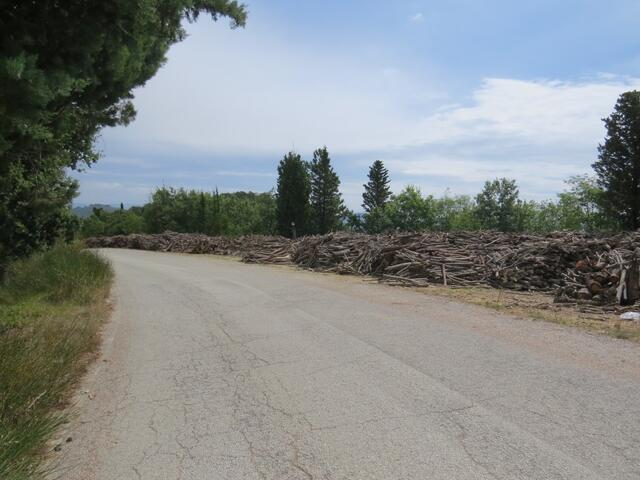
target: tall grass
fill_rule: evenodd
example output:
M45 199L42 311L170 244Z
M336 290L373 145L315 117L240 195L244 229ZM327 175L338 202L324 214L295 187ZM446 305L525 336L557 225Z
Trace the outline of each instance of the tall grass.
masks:
M100 323L107 313L105 300L113 273L107 261L77 245L59 245L50 250L14 263L9 269L0 290L0 480L23 480L36 478L40 475L39 462L47 441L64 418L57 407L62 405L72 386L84 370L90 354L97 346Z

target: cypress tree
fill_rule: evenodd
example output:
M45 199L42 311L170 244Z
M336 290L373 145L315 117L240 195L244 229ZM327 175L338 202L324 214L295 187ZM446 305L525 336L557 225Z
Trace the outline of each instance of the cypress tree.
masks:
M598 177L598 184L603 189L602 200L604 209L610 217L616 219L623 228L633 230L640 228L640 91L631 91L622 94L617 101L613 113L607 118L603 119L607 132L604 143L598 147L599 159L592 165Z
M339 189L340 181L331 164L329 155L326 146L316 150L313 155L313 159L310 165L311 187L310 200L314 231L320 234L324 234L337 229L340 225L340 220L345 212L345 209Z
M278 169L277 192L277 228L279 233L284 236L292 237L294 231L301 236L309 232L309 198L310 190L308 170L306 164L297 153L289 152L280 162Z
M389 185L389 174L382 161L376 160L370 167L368 175L369 181L364 186L363 201L362 205L367 214L378 208L383 209L390 197L391 193Z

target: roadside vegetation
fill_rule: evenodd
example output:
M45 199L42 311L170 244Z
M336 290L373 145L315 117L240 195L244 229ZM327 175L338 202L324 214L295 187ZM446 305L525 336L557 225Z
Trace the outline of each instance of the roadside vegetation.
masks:
M4 480L23 480L39 478L39 463L48 441L56 429L65 418L60 409L74 384L83 372L98 344L100 324L109 312L106 300L112 277L111 267L106 260L76 244L70 245L59 244L49 250L12 263L7 270L4 282L0 286L0 478Z

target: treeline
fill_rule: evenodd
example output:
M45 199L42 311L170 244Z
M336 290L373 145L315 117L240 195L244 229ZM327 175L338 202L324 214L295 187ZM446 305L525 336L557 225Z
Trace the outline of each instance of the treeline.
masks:
M620 229L620 225L605 214L601 206L602 191L592 177L580 176L568 180L568 190L558 195L558 200L538 202L521 200L515 180L501 179L486 182L482 191L477 196L447 195L438 198L422 194L419 188L410 185L394 196L389 189L389 174L381 161L374 162L369 171L369 182L364 185L363 204L364 214L357 215L345 208L337 191L338 179L332 169L327 168L335 188L318 188L322 183L298 154L288 153L281 163L278 186L282 194L242 192L228 193L209 192L161 187L152 194L151 201L144 206L107 212L98 208L81 223L81 233L84 237L138 233L160 233L168 230L187 233L202 233L210 235L281 234L288 236L343 230L371 233L395 231L450 231L491 229L508 232L549 232L561 230L586 231L608 231ZM331 192L332 200L322 199L322 191ZM289 196L298 196L297 202L285 203ZM312 178L316 187L313 196L311 185Z
M177 232L216 235L272 234L276 233L275 214L276 202L273 193L236 192L232 193L206 192L166 187L160 187L152 194L151 201L142 207L121 208L113 212L107 212L97 207L91 215L82 221L80 231L83 237L137 233L160 233L168 230Z
M364 204L366 211L356 229L370 233L377 233L394 230L409 231L423 231L496 230L506 232L538 232L542 233L562 230L585 231L606 231L618 229L618 225L607 217L597 203L601 193L593 178L578 176L568 180L569 189L559 195L557 200L540 202L521 200L515 180L503 178L486 182L482 191L474 197L466 195L448 195L438 198L422 194L418 187L408 186L398 194L379 198L374 205Z

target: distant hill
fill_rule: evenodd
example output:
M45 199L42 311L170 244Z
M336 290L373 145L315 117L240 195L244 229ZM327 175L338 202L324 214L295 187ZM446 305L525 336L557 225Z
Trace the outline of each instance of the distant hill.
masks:
M72 208L72 212L77 216L81 218L85 218L91 215L94 208L100 208L107 212L114 212L117 208L111 205L103 204L91 204L84 206L77 206Z

